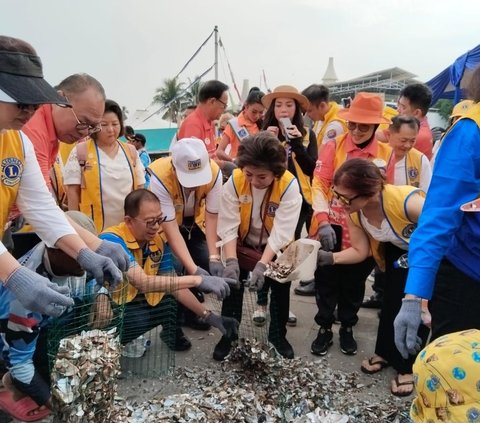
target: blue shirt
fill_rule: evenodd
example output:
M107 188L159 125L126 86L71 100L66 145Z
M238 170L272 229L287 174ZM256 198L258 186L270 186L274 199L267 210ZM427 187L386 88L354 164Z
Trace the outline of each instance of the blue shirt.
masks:
M144 148L143 148L138 151L139 155L139 157L145 169L147 169L149 165L151 162L151 160L147 152ZM148 188L150 183L150 176L148 172L146 170L145 177L145 188Z
M480 214L460 211L462 205L475 199L480 195L480 129L472 119L461 119L446 136L436 158L431 182L418 226L411 238L409 253L409 269L405 293L428 299L432 297L436 274L441 260L445 257L458 269L474 279L480 281Z

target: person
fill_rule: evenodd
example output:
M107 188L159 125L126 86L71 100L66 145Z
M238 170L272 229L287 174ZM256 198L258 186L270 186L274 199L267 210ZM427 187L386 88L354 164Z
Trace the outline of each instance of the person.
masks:
M243 139L250 135L254 135L260 131L264 109L265 109L261 101L264 93L258 89L250 91L246 99L242 110L238 116L229 120L221 138L217 151L217 156L222 160L234 162L237 154L239 145Z
M313 130L317 138L318 149L327 142L346 132L346 122L338 117L338 113L340 106L329 98L330 93L328 87L318 84L312 84L303 90L302 93L309 101L310 105L305 114L314 122Z
M219 250L216 245L217 239L217 222L219 207L220 194L222 186L222 174L217 164L210 159L205 145L202 140L195 138L186 138L178 141L172 149L171 157L156 159L149 167L151 182L150 189L160 200L162 209L166 219L162 225L167 241L183 268L185 273L189 275L209 275L208 271L215 276L221 276L223 269L220 259ZM191 313L185 312L185 324L194 328L207 330L208 326L201 322ZM202 294L192 290L203 301ZM183 311L179 311L179 319L181 319Z
M182 351L190 348L191 344L180 327L176 328L174 339L169 338L168 317L162 310L168 310L168 306L173 299L171 295L207 323L219 329L224 336L232 336L231 331L235 332L238 324L231 319L221 317L206 309L187 288L196 287L203 292L212 292L220 298L228 296L230 289L229 284L219 277L202 275L190 275L177 277L174 273L168 245L164 242L161 232L162 224L166 217L162 213L160 202L156 195L145 189L137 189L127 195L124 202L124 222L106 229L101 233L100 238L114 242L123 248L130 258L130 267L127 273L129 284L126 299L117 296L113 298L117 303L126 301L121 342L125 344L161 324L163 337L171 349Z
M93 219L98 233L107 227L120 223L123 219L123 203L127 194L136 188L143 187L145 180L145 170L140 160L135 147L130 144L120 142L118 138L123 134L123 116L120 106L112 100L106 100L104 114L100 124L101 131L95 133L87 140L76 145L70 155L64 170L64 184L67 192L68 206L69 210L79 210Z
M313 180L313 203L314 215L309 235L321 241L321 248L326 251L349 249L351 243L345 211L340 202L334 198L331 188L334 172L346 161L356 158L362 158L374 161L385 170L390 182L393 178L392 151L389 146L376 140L375 133L379 124L391 122L383 117L383 102L380 96L370 93L358 92L349 108L339 111L338 116L347 121L348 133L326 143L320 152ZM341 351L348 355L356 354L357 347L352 328L358 321L358 311L364 297L365 281L373 268L374 262L370 256L361 262L317 269L315 273L315 293L318 310L314 320L320 326L317 337L311 345L311 353L317 355L325 355L332 344L333 334L331 328L334 321L334 309L338 304L338 319L341 324L339 333Z
M408 250L409 239L418 221L424 201L422 191L414 187L386 185L384 177L378 167L370 161L365 159L356 158L347 161L338 168L334 176L332 192L350 216L347 220L351 243L350 247L339 252L319 251L319 265L328 267L362 262L373 252L376 262L385 273L386 280L374 355L369 359L362 362L361 368L364 373L374 374L391 364L398 374L391 382L391 391L394 396L407 396L413 391L412 368L414 357L406 361L401 357L394 344L393 321L400 307L407 273L405 268L395 268L395 264ZM424 344L429 332L428 328L422 326L421 335Z
M420 123L420 128L417 137L415 148L426 156L429 160L432 158L433 138L428 121L427 116L428 111L432 98L432 94L430 89L427 85L420 83L415 83L406 86L401 90L398 102L398 111L399 115L412 116L418 119Z
M438 423L445 422L458 423L478 421L480 414L480 398L478 394L478 382L480 378L480 368L478 364L479 359L480 331L475 329L470 329L445 335L432 342L419 353L413 367L416 396L410 407L410 417L414 423Z
M124 129L124 135L128 142L133 142L135 134L135 132L132 126L126 125Z
M241 281L240 289L231 290L230 296L224 299L222 306L222 316L233 317L241 323L245 282L250 269L252 273L247 286L258 291L265 285L271 289L269 340L284 358L294 358L294 350L286 338L286 326L289 314L290 290L291 283L280 283L264 276L267 264L271 262L277 254L293 240L302 202L297 180L287 169L287 158L285 149L271 131L262 131L244 139L240 145L236 161L238 167L223 188L219 213L217 232L222 244L222 254L225 260L225 269L222 276ZM238 261L237 243L261 250L259 259L252 270ZM218 361L224 360L231 350L233 339L223 336L214 348L213 358Z
M224 113L228 106L228 85L213 79L202 84L198 94L198 103L194 111L187 116L183 121L178 132L177 140L188 138L198 138L204 142L210 158L216 159L215 127L213 123L216 120Z
M312 214L312 203L311 182L318 154L316 138L314 132L305 128L302 114L310 107L308 99L299 93L296 87L285 85L276 87L273 91L262 98L262 102L266 108L263 125L263 129L271 131L282 143L287 151L288 169L298 180L302 196L302 208L295 232L295 239L301 238L304 225L308 233ZM314 281L301 281L306 282L306 286L295 289L295 293L299 293L298 289L307 294ZM290 128L284 128L281 122L284 117L291 122ZM260 293L259 302L266 311L265 296ZM257 319L265 316L256 314Z
M134 134L133 138L128 141L136 148L140 159L145 170L145 182L144 187L148 189L150 182L150 176L146 170L151 163L151 159L145 147L147 141L145 136L140 133L136 133L138 134Z
M55 203L47 188L34 154L33 146L27 136L19 131L42 104L69 104L43 78L41 61L32 46L24 41L10 37L0 36L0 158L2 162L0 216L0 237L2 236L9 220L9 213L15 203L47 246L61 249L78 262L84 270L91 271L98 283L103 283L104 275L114 284L122 279L121 272L115 263L122 269L126 269L127 262L123 254L119 254L106 242L102 242L93 236L80 238L63 213ZM64 296L69 290L52 283L47 279L23 266L7 251L4 245L0 241L0 279L3 289L8 289L25 308L44 314L58 316L63 312L65 306L72 305L72 300ZM113 256L108 258L102 254Z
M476 305L480 300L480 220L478 198L480 190L480 153L478 147L480 140L480 68L476 68L472 75L469 91L474 104L466 115L455 123L444 137L442 147L439 149L428 194L419 225L411 239L409 255L409 271L402 306L395 320L395 344L404 358L416 353L418 347L416 332L421 320L421 299L428 299L431 318L432 341L445 334L471 328L480 328L480 319Z
M423 191L427 193L431 178L431 167L427 157L415 148L416 140L420 126L419 122L416 118L409 116L403 116L399 115L392 118L392 122L387 131L387 139L389 144L393 149L395 165L394 178L394 185L408 185L420 188Z

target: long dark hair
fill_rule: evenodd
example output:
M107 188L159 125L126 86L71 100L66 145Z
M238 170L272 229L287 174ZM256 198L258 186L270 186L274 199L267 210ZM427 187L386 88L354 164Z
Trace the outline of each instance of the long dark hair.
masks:
M270 126L275 126L279 127L279 123L275 116L274 110L276 101L275 98L271 103L265 114L262 130L263 128L264 130ZM293 99L295 103L295 113L292 120L292 124L294 124L302 134L302 136L305 136L307 132L306 131L300 105L297 100ZM283 141L284 137L280 130L279 135L279 139Z

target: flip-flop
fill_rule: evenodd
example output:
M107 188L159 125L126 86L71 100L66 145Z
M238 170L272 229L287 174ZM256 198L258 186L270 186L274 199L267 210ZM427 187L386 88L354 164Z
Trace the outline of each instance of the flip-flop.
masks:
M377 373L390 366L389 363L382 359L376 360L374 362L374 357L370 357L368 360L368 364L371 366L375 366L379 364L380 368L373 370L367 369L365 366L361 365L361 371L366 374L371 375Z
M413 380L402 382L399 381L399 375L397 374L394 379L396 387L410 385L412 390L403 392L399 391L400 392L394 392L392 388L391 390L391 394L398 397L405 397L409 396L413 393L414 389L414 384Z
M18 420L25 422L33 422L41 420L47 417L51 412L51 410L47 408L37 411L39 407L36 402L27 396L15 402L10 391L2 391L0 394L0 408L8 414ZM36 410L37 413L29 415L29 413Z

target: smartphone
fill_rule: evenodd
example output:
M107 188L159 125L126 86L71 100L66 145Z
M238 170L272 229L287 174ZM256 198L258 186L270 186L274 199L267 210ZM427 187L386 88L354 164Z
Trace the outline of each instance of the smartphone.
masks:
M284 130L288 128L293 126L291 120L288 118L281 118L279 119L279 123L280 123Z

